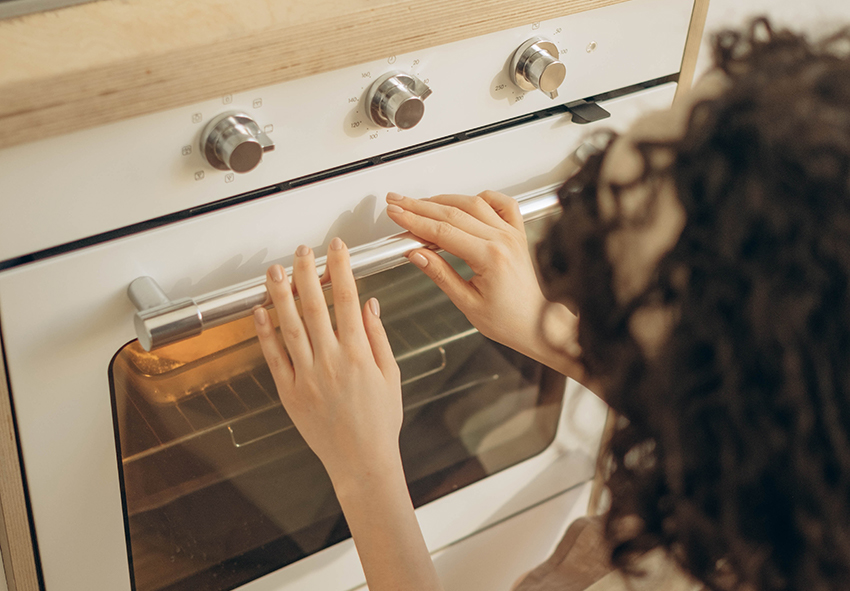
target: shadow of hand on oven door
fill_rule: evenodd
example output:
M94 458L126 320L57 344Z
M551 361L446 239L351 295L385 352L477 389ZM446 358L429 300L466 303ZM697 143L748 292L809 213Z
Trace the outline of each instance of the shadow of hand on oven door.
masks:
M253 254L246 261L244 255L240 254L232 256L212 271L196 280L189 276L178 279L172 288L167 292L168 297L174 300L186 297L192 297L219 289L223 286L249 280L264 274L265 270L271 263L266 260L268 253L268 247Z
M566 180L577 172L578 166L572 156L572 152L565 152L564 157L557 165L548 171L509 186L495 189L492 189L507 195L515 196L534 191L547 186L563 184Z
M360 201L353 211L347 211L341 214L331 226L324 238L321 247L313 248L318 257L325 253L330 242L335 236L340 238L351 248L404 231L388 218L385 209L383 199L379 200L376 195L370 194ZM380 207L380 213L376 215L377 208Z

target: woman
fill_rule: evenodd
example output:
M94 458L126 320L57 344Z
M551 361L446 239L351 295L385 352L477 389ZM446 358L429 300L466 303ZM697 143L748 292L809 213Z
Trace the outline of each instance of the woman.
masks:
M389 194L387 212L398 225L464 259L476 275L464 281L434 252L419 249L408 257L440 286L483 334L587 384L625 417L609 445L611 506L604 529L614 565L629 573L640 556L657 547L710 590L832 590L850 588L850 58L850 32L816 44L757 20L745 35L726 31L715 40L716 71L670 112L649 116L592 158L558 192L564 211L537 250L543 289L538 286L515 201L490 191L475 197L445 195L421 201ZM264 308L254 312L258 333L282 400L297 428L325 465L345 513L371 589L441 589L408 497L397 444L402 415L398 370L382 328L378 301L370 299L361 311L345 245L336 238L327 254L339 334L333 332L310 249L299 247L292 276L302 302L303 323L296 311L290 284L278 265L269 269L269 288L283 332L280 341Z

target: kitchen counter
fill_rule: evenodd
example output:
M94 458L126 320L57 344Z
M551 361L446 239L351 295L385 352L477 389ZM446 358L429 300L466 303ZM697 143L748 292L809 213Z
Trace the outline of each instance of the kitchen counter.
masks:
M616 4L624 0L494 0L346 0L182 0L105 0L0 21L0 146L10 146L335 69L393 55L397 46L413 51L570 13Z

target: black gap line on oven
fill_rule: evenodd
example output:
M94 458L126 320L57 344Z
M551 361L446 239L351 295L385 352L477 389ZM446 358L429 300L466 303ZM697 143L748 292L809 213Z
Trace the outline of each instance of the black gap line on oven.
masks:
M570 110L566 105L561 104L550 108L433 140L427 142L285 181L277 184L148 220L32 253L0 261L0 271L38 261L174 223L232 206L294 189L360 170L380 165L412 155L476 138L533 121L564 114ZM672 82L678 82L679 72L666 76L585 98L586 102L602 102Z

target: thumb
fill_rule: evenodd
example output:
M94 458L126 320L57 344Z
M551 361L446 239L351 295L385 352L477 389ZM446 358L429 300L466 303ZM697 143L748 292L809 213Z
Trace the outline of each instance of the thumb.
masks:
M380 306L378 300L373 297L366 302L363 309L363 318L365 331L376 363L382 374L388 379L394 373L397 377L399 370L380 317Z
M409 261L417 266L442 290L461 311L466 310L472 302L473 289L465 279L446 261L438 254L426 249L419 249L407 254Z

